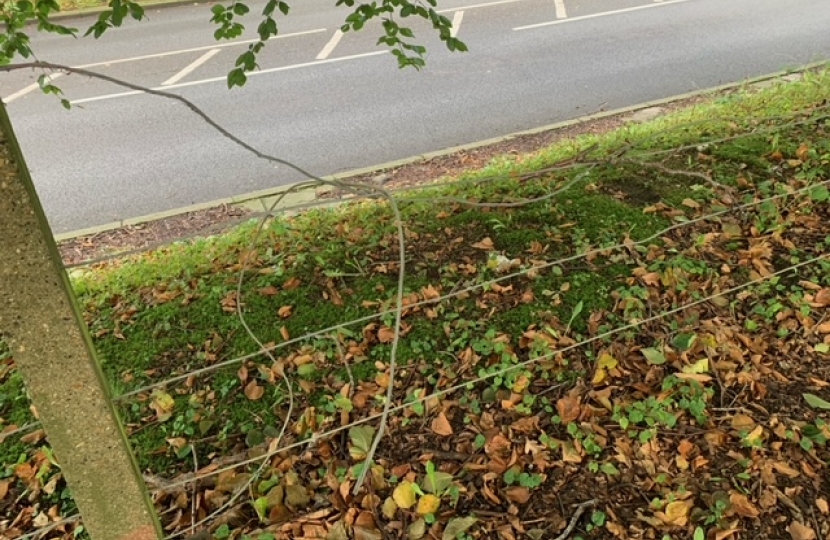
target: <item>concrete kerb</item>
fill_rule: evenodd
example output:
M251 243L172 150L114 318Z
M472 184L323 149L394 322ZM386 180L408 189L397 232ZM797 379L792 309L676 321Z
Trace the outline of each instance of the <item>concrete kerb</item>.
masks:
M50 20L63 20L75 18L85 18L93 16L97 16L109 9L108 5L98 7L58 12L50 15ZM199 5L212 2L214 0L163 0L151 2L138 2L146 11L156 9L171 7L177 7L189 5ZM35 20L29 24L36 24Z
M325 180L342 180L393 169L414 163L459 152L472 150L526 136L564 128L590 121L632 113L644 109L666 105L677 101L744 87L764 88L774 84L777 78L785 82L797 80L804 72L827 66L827 61L808 64L798 68L776 72L739 82L726 84L641 103L634 105L597 113L496 137L384 163L321 178ZM254 212L269 210L277 198L301 182L281 186L151 214L108 224L55 235L57 242L93 235L128 226L134 226L201 210L227 205L238 206ZM327 187L319 190L307 189L286 195L275 210L286 207L297 207L315 200L319 192L333 188ZM332 201L331 205L338 205L342 201Z

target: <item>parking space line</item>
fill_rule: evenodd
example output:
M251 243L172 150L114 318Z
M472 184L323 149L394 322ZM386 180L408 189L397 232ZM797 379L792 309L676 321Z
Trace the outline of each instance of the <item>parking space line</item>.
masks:
M391 51L385 50L340 57L266 69L249 73L248 77L308 67L380 55L389 53ZM133 90L125 92L109 94L73 100L70 103L74 105L129 96L143 94L147 92ZM152 90L163 91L169 91L173 89L200 85L227 80L225 76L187 82L152 88Z
M495 0L497 1L475 4L466 6L462 6L451 8L447 8L435 11L438 13L456 12L460 10L465 10L481 8L505 4L527 1L528 0Z
M517 27L513 28L514 31L533 29L541 27L573 22L612 15L665 6L689 1L691 0L666 0L658 3L648 4L633 7L610 11L575 17L568 19L550 21Z
M556 17L558 19L567 19L567 13L565 5L563 0L554 0Z
M337 45L343 36L343 32L339 29L337 29L329 41L320 52L316 57L317 60L323 60L327 58L331 53Z
M161 86L166 86L173 85L192 72L211 58L221 51L221 49L215 48L210 50L177 73L162 83Z
M99 62L75 66L74 67L83 69L102 66L163 57L187 53L248 44L257 42L260 39L250 39L210 45L186 49L177 50L138 56L108 61ZM280 39L318 33L327 31L324 28L278 35L271 38L268 40Z
M464 15L464 11L455 11L452 21L451 37L457 37L458 32Z
M3 102L6 104L10 103L15 100L28 94L35 90L40 88L39 82L36 82L31 84L3 99ZM45 76L50 83L64 74L61 72L56 72Z

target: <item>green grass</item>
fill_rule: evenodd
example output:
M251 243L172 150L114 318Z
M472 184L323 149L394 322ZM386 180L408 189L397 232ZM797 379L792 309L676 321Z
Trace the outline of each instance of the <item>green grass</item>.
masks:
M498 277L488 265L490 253L476 245L489 237L496 252L529 268L533 260L548 261L654 235L674 221L648 208L660 201L685 211L690 198L706 207L718 205L712 189L696 176L671 174L624 160L607 162L607 157L625 146L642 159L652 152L690 145L689 149L658 160L664 168L712 171L715 182L734 185L739 176L774 191L760 181L770 176L773 152L792 157L805 142L818 154L830 153L830 143L806 126L781 127L781 116L818 106L830 92L829 72L807 74L802 82L778 85L761 91L749 90L640 125L630 125L605 135L588 135L559 143L530 155L495 159L485 168L462 175L457 182L409 193L399 199L407 243L406 296L430 287L445 293ZM117 394L259 350L232 310L242 255L249 261L242 288L246 322L262 343L279 343L393 307L397 276L397 243L393 215L387 203L363 202L271 220L250 252L255 222L216 237L174 245L105 266L73 272L73 282L108 377ZM633 319L641 290L631 283L632 270L646 264L645 253L601 253L589 261L579 259L531 276L515 277L494 287L408 315L397 357L403 374L417 373L435 387L459 377L457 357L467 349L485 355L498 346L497 335L520 336L530 329L557 328L578 337L586 334L591 313L608 312L619 302L631 302ZM177 402L169 420L154 421L151 392L121 405L142 468L172 475L192 467L192 457L174 451L167 442L178 437L193 442L202 464L217 454L236 452L279 424L287 395L278 384L268 385L265 399L254 401L245 398L237 364L167 390ZM374 343L380 326L393 324L389 313L376 322L368 321L301 341L273 353L296 378L299 408L314 407L328 422L335 409L327 389L353 377L356 383L375 381L390 356L390 343ZM26 422L31 418L18 374L0 377L0 425ZM654 269L676 268L678 275L716 272L719 262L678 258L648 262ZM570 188L553 196L515 209L485 209L461 205L447 199L506 201L544 197L565 185ZM603 164L519 179L592 147L585 160L606 160ZM3 445L3 464L14 463L27 450L21 445ZM302 354L314 356L314 370L302 371L291 363ZM696 148L750 129L764 133ZM573 378L587 373L564 370L546 372L545 377ZM347 372L339 351L349 346L356 347ZM270 360L258 358L259 367L270 368ZM252 362L248 367L256 379L259 372ZM289 307L291 315L280 317L280 309ZM534 351L522 352L515 357L524 360ZM492 389L492 398L509 386ZM367 339L373 342L363 350L359 345Z
M555 145L530 156L497 159L482 170L463 175L465 182L409 194L399 201L409 235L407 293L431 284L449 291L455 285L495 277L485 269L485 253L470 246L488 236L506 257L525 259L534 242L549 245L545 260L576 254L580 250L618 243L626 236L636 239L650 236L669 224L668 219L642 211L657 199L676 205L690 197L706 201L711 191L694 178L666 175L625 163L599 166L562 194L542 202L511 210L485 210L431 202L435 198L461 197L482 200L536 198L564 184L584 169L525 182L510 179L566 159L594 143L600 156L628 144L640 152L700 143L732 135L751 125L760 130L768 125L758 117L782 115L818 104L830 84L827 73L807 76L804 81L704 104L643 125L632 125L603 136L587 136ZM247 250L255 225L250 223L223 236L165 248L149 255L76 276L75 286L87 312L93 314L91 327L107 373L119 392L203 366L211 354L216 361L254 352L259 348L241 327L234 313L223 312L221 300L235 290L239 255ZM243 287L247 323L262 342L281 343L283 326L292 338L376 312L377 308L360 307L363 302L384 302L390 308L397 276L393 266L386 274L371 270L382 264L394 265L397 255L392 215L387 204L359 203L332 209L314 210L295 218L274 220L264 232ZM549 317L568 320L580 301L583 308L572 327L583 330L586 315L612 306L611 292L629 275L634 261L598 261L590 265L565 269L565 275L545 274L533 283L520 279L511 281L517 290L532 289L536 302L496 310L484 329L515 335ZM777 147L775 139L767 134L713 146L717 181L732 182L736 174L765 174L771 164L763 157ZM274 420L272 408L241 400L235 368L217 372L208 385L232 396L219 411L204 411L181 395L182 408L212 418L213 426L206 436L243 423L239 418L254 412L259 426ZM403 366L429 361L429 353L448 349L456 337L452 328L419 322L401 344L399 357ZM306 341L304 346L327 355L332 367L314 375L317 379L342 373L331 337L324 336ZM187 421L179 425L143 430L136 441L140 448L158 447L165 437L180 436ZM472 301L461 301L446 309L450 327L459 321L480 319L487 312ZM364 380L376 375L372 363L388 358L389 345L374 346L359 370ZM175 301L153 306L153 288L180 293ZM330 283L343 296L343 306L324 299ZM471 264L478 267L475 276L466 276L452 265ZM282 321L275 315L282 306L292 306L292 316ZM137 422L147 407L128 409L128 418ZM291 277L301 280L301 288L281 290ZM267 297L256 292L271 285L281 292ZM222 346L214 351L208 344L219 335ZM780 134L790 152L798 145ZM624 201L611 196L620 190L629 197ZM494 176L505 177L499 181L473 182ZM689 161L688 152L672 161ZM158 456L141 461L148 467ZM161 462L170 467L169 453ZM455 237L464 240L448 248ZM567 282L569 290L558 291Z

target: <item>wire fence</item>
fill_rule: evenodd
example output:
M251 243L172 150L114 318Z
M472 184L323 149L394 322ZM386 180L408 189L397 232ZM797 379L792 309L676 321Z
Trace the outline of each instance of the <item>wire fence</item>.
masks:
M656 169L667 175L689 176L720 189L728 189L703 173L675 168L665 161L689 151L698 151L700 144L683 144L667 149L652 149L658 139L715 122L736 123L737 134L705 140L702 144L711 145L733 140L770 134L785 127L795 127L828 120L830 103L792 114L753 118L748 127L746 118L714 118L671 125L663 132L607 151L594 145L574 152L571 157L528 174L491 176L465 179L458 182L417 185L393 192L380 186L320 178L287 161L263 152L226 130L192 102L178 95L147 88L86 70L45 62L0 66L0 70L37 69L78 74L179 102L211 126L222 136L258 158L283 165L299 172L309 179L281 193L269 208L176 240L189 240L254 218L260 221L251 237L247 252L256 250L268 220L277 216L332 204L332 199L320 199L299 205L279 206L284 198L295 192L327 186L356 196L349 200L374 199L385 202L391 210L397 237L398 269L393 308L310 332L267 346L246 321L243 283L250 268L248 257L242 255L236 282L236 315L247 336L256 344L258 350L166 378L116 395L113 402L122 406L129 400L146 397L157 389L181 383L263 357L276 364L278 352L314 339L330 337L343 329L389 317L395 318L387 366L388 384L381 411L333 428L313 433L306 439L284 444L285 435L292 421L296 404L292 382L285 373L281 373L288 402L285 418L271 447L256 457L243 457L200 474L198 465L192 473L162 483L152 488L156 493L180 489L233 470L252 465L257 466L246 482L235 489L229 499L205 517L168 535L170 539L190 534L212 521L236 503L262 475L273 456L297 450L361 425L376 422L378 427L364 461L371 464L392 415L420 403L456 392L531 365L641 327L826 260L829 256L822 254L788 266L772 273L600 333L566 346L554 348L543 354L401 403L395 403L396 372L404 311L451 300L538 272L582 260L647 246L671 233L682 232L702 223L715 222L725 216L755 209L775 201L806 196L819 186L830 186L830 179L814 183L799 189L734 204L723 209L670 225L636 240L629 238L617 243L586 249L488 279L471 283L461 278L447 294L411 303L404 302L407 261L405 226L400 209L401 205L414 203L449 204L481 208L505 209L522 207L553 199L584 182L600 167L633 165ZM572 175L540 197L524 199L474 200L452 196L437 196L423 191L440 187L480 185L498 182L527 182L538 178L548 181L553 174ZM81 262L68 267L91 265L165 246L169 241ZM39 538L50 531L80 519L77 514L17 538ZM33 423L0 435L2 439L23 434L39 427L39 423ZM354 485L354 494L360 491L369 467L363 467ZM645 161L663 157L663 161Z

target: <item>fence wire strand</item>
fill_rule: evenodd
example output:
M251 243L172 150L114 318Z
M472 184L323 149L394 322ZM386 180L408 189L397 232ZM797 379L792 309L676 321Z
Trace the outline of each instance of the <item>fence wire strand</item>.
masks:
M641 239L627 243L623 242L608 246L590 249L584 252L560 258L485 281L454 289L451 293L432 299L407 304L406 310L433 304L484 288L492 284L524 276L530 272L539 271L612 251L627 249L631 246L641 246L673 231L776 200L805 194L820 186L830 185L830 180L826 180L786 193L782 193L745 203L678 223L672 225ZM366 323L395 313L395 310L386 310L377 313L354 319L300 336L263 349L165 379L118 395L114 399L119 402L155 389L186 380L191 377L201 375L236 365L274 351L314 338L324 336L356 324Z
M532 358L487 374L392 407L390 412L397 412L417 404L458 391L493 378L498 377L540 361L549 360L559 355L608 338L623 332L636 329L646 324L657 321L721 297L727 296L823 260L830 260L830 255L822 254L769 274L712 294L689 303L607 331L574 344L559 348L538 357ZM246 459L234 464L225 466L201 475L196 475L188 478L171 481L153 491L167 491L251 464L257 463L261 460L266 460L278 454L298 449L354 427L368 423L380 418L381 414L375 414L320 433L313 434L310 438L275 449L255 458Z
M32 532L17 537L13 540L24 540L35 539L57 528L81 520L81 514L76 514L74 515L63 519L40 528Z
M38 428L42 427L41 421L36 421L17 428L13 430L6 432L0 432L0 443L11 437L18 436Z
M225 138L259 158L288 167L309 179L281 193L269 209L258 214L259 222L247 252L243 253L236 288L236 314L246 333L256 344L258 351L195 370L124 393L114 398L116 402L196 376L208 373L264 355L277 364L274 352L284 347L331 333L349 326L393 314L395 319L387 369L389 381L382 411L340 427L314 434L308 439L279 447L292 418L295 401L291 382L283 370L280 374L287 388L289 407L277 438L277 446L264 454L201 474L196 469L192 477L169 482L157 491L176 488L250 464L260 463L243 487L235 491L227 502L205 518L169 536L170 539L185 535L213 519L231 506L262 474L271 456L310 444L356 426L378 420L378 428L364 462L371 463L387 427L390 415L403 409L450 393L612 336L744 289L827 258L824 254L692 302L602 333L574 344L438 391L401 405L394 405L397 359L404 311L456 297L497 283L584 258L642 245L673 231L767 202L808 192L819 185L828 184L829 180L789 192L742 204L669 226L642 239L589 250L461 288L433 299L403 306L406 272L406 238L399 204L406 202L440 202L483 208L515 208L552 199L587 177L596 166L617 164L626 153L638 158L668 155L699 147L701 143L662 150L635 152L649 141L648 137L625 146L617 155L597 161L582 161L597 145L583 149L573 157L551 167L522 175L499 175L468 180L479 183L501 180L523 180L542 177L547 173L583 167L588 168L539 198L496 201L476 201L453 197L429 197L398 200L393 192L378 185L319 177L288 161L262 152L229 132L190 101L179 95L130 83L92 71L53 63L38 61L1 67L0 71L39 69L79 74L145 93L174 100L184 105ZM266 347L246 321L242 299L244 278L249 260L256 251L258 240L269 218L274 216L278 205L287 194L304 189L312 189L322 185L328 185L364 197L386 200L392 210L398 241L398 272L395 308L350 321ZM654 167L665 174L690 175L721 188L725 188L703 173L676 170L659 163L644 163L627 156L625 162ZM761 129L703 142L706 146L783 129L780 125L772 129ZM75 521L80 516L73 516L20 538L34 538L65 523ZM353 493L360 491L369 467L363 467L356 480ZM792 127L822 121L830 114L790 123ZM338 199L305 202L305 208L334 203ZM1 435L0 439L28 428L32 425ZM416 189L436 188L437 184L423 184ZM677 124L669 129L689 129L689 125ZM71 265L78 266L94 264L94 260ZM240 222L250 220L255 216L240 217ZM279 213L291 212L291 208L280 208ZM204 230L193 234L194 238L205 234ZM125 257L124 252L106 258ZM147 251L153 247L145 247L133 253ZM227 228L229 223L221 223L219 228ZM812 109L813 113L830 105ZM797 118L797 113L786 118ZM706 119L710 123L718 119Z

